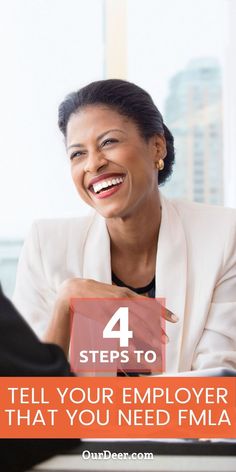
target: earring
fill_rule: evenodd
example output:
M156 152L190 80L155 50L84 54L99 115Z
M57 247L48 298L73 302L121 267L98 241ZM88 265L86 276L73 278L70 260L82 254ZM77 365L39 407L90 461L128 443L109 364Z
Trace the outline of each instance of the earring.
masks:
M156 162L156 168L160 171L162 171L164 168L164 160L162 159L158 159L160 160Z

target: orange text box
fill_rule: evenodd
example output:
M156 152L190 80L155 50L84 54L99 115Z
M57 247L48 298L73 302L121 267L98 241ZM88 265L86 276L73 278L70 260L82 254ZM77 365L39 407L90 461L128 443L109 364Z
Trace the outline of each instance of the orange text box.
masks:
M14 378L1 378L0 397L0 438L104 438L108 437L123 438L236 438L236 379L232 377L216 378L172 378L165 377L139 378L110 378L106 377L94 378Z

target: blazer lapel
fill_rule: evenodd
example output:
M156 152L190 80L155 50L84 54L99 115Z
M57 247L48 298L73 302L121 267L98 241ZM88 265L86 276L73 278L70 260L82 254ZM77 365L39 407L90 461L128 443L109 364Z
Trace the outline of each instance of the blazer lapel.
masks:
M105 219L96 213L88 230L83 252L83 278L90 279L105 283L111 283L111 267L110 244L110 240L106 224ZM90 336L88 336L88 345L90 349L101 349L101 346L95 334L96 328L96 324L94 330L94 322L91 320ZM90 376L102 376L113 377L117 375L113 372L97 372L95 368L94 372L90 372Z
M83 256L84 256L83 263L83 277L89 279L94 279L94 280L106 283L111 283L111 265L110 244L110 240L108 232L106 225L105 219L99 215L100 214L95 213L92 223L88 230L87 236L84 247Z
M170 372L176 372L178 368L182 339L182 335L185 307L187 279L187 253L186 240L183 226L179 216L173 204L161 195L162 213L162 217L159 235L156 265L156 297L160 297L165 299L165 306L180 318L177 323L166 322L165 330L169 338L169 342L166 346L166 370Z

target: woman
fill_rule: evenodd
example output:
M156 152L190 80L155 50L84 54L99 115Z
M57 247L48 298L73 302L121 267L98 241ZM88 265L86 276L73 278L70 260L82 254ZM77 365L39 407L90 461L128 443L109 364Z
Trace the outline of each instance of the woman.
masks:
M120 80L105 80L92 83L67 97L59 109L59 126L64 136L73 180L78 192L83 200L95 210L90 216L78 219L43 221L34 224L31 234L25 244L19 265L14 300L17 306L40 335L47 331L47 340L56 341L67 351L69 339L68 316L70 299L78 297L137 297L140 292L150 296L165 298L167 308L166 319L171 322L166 324L166 333L169 339L166 356L166 371L172 372L223 366L236 367L236 255L235 251L236 235L236 211L228 209L178 201L170 202L159 193L157 182L161 185L171 174L174 158L173 137L163 122L162 117L149 95L136 85Z

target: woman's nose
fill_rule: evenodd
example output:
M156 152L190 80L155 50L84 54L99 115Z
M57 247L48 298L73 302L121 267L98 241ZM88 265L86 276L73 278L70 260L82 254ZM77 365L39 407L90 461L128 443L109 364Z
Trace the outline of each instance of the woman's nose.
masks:
M90 152L87 157L84 168L84 172L89 172L93 173L97 172L100 168L106 165L107 165L107 160L104 155L101 151L93 151L95 152Z

